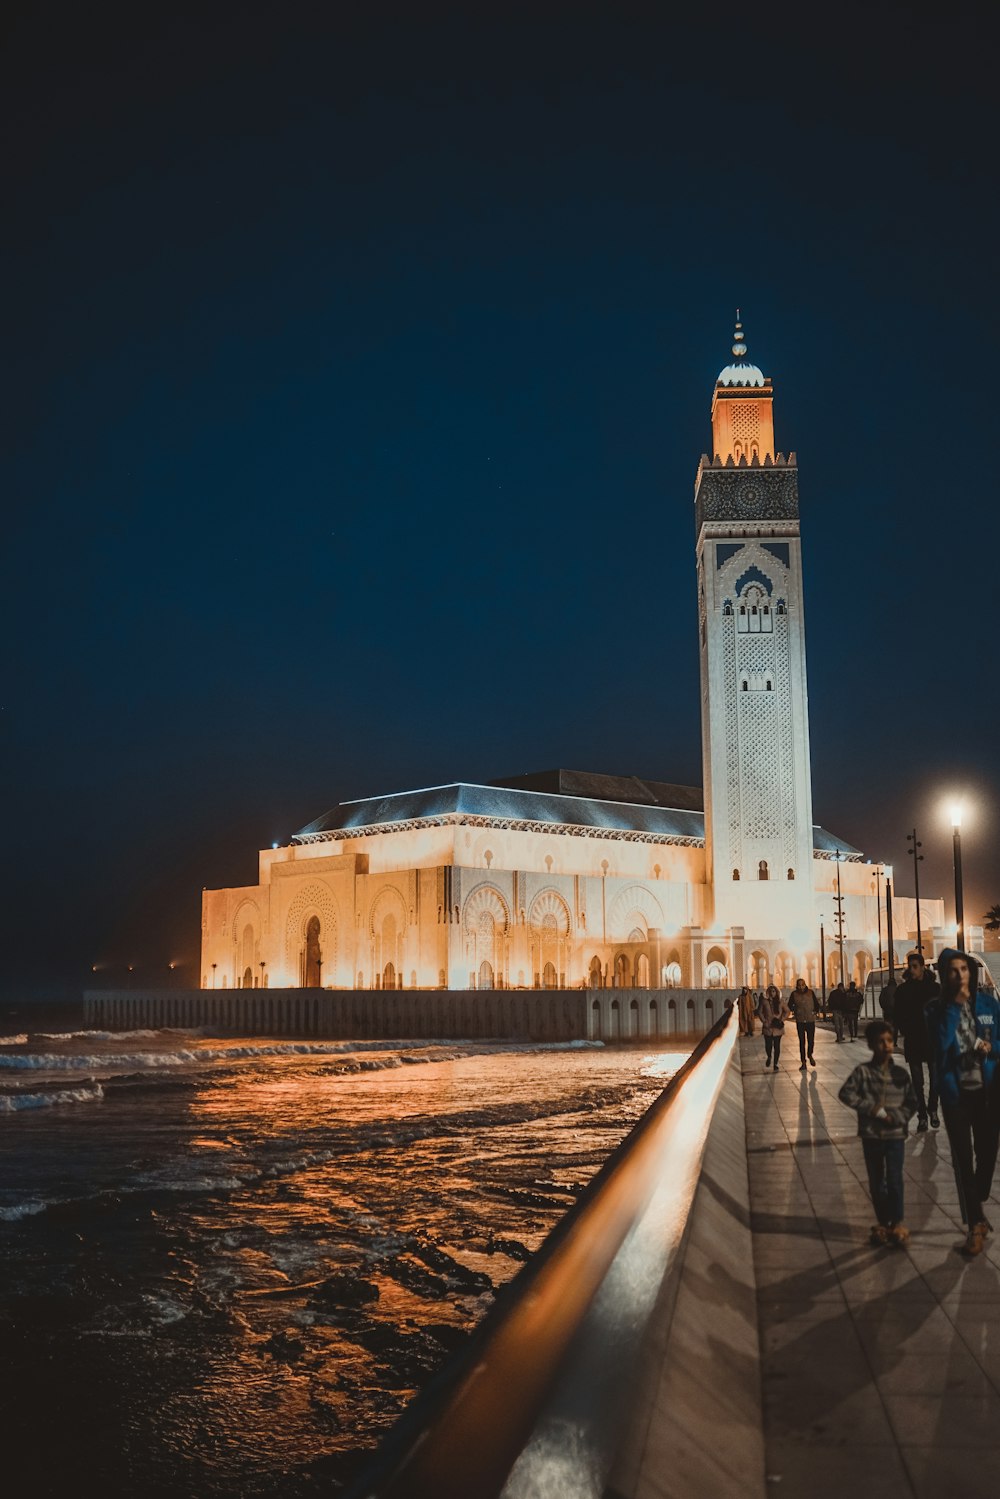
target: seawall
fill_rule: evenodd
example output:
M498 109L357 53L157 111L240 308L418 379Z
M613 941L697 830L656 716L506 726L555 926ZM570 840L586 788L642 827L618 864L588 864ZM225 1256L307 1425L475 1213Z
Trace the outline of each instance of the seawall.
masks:
M88 990L84 995L85 1025L113 1030L146 1027L207 1028L220 1034L314 1036L336 1039L406 1038L572 1040L651 1040L702 1032L712 1025L736 991L668 989L411 991L288 989L238 990L172 990Z

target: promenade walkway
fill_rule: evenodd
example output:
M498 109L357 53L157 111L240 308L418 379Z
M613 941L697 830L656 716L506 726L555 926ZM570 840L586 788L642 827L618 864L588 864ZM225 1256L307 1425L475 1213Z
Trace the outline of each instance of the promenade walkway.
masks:
M753 1249L761 1340L767 1489L783 1499L915 1499L987 1495L1000 1486L1000 1231L977 1260L967 1261L955 1251L964 1238L945 1130L909 1137L906 1165L906 1220L913 1238L905 1251L869 1247L867 1235L873 1219L855 1118L836 1098L842 1080L869 1053L863 1040L837 1045L831 1032L818 1030L815 1069L801 1074L794 1026L788 1026L780 1073L765 1072L763 1041L759 1036L740 1041L747 1132ZM999 1203L989 1215L1000 1230Z

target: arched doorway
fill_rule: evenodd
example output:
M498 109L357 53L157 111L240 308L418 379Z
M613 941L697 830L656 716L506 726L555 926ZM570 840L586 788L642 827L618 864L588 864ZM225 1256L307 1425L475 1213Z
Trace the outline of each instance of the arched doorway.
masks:
M546 962L542 971L542 987L545 989L555 989L557 986L557 972L553 962Z
M682 971L679 961L675 960L664 965L663 972L663 981L664 987L673 988L680 988L682 980Z
M385 964L382 975L382 985L383 989L391 990L396 988L396 973L394 965L391 961Z
M755 990L761 990L766 989L769 983L769 966L767 953L761 950L754 950L750 955L748 967L748 985Z
M242 988L253 988L253 978L251 968L247 967L244 972L242 983Z
M306 926L303 959L303 987L321 987L322 951L320 944L321 925L318 916L314 915L309 918Z
M786 952L780 952L775 956L773 982L780 989L793 987L796 976L794 972L795 964L792 955Z
M615 958L615 988L626 988L630 986L630 965L628 955L620 952Z
M636 963L636 986L647 990L650 986L649 979L649 960L646 954L643 953L638 956Z
M707 988L722 988L728 983L728 969L725 951L714 945L706 955L706 967L705 980Z
M639 1033L639 1008L638 1001L634 999L630 1002L629 1017L629 1036L636 1037Z
M649 1002L649 1034L654 1037L659 1037L659 1014L657 1001L654 999Z
M478 988L488 990L494 988L494 971L492 966L489 961L484 960L480 965L478 979Z
M602 965L599 957L595 955L591 961L589 969L589 984L592 989L597 989L601 987L602 973Z

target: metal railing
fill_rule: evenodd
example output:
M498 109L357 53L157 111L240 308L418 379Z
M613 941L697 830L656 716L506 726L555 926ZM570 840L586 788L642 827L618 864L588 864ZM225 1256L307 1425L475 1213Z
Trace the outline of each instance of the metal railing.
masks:
M638 1356L651 1315L678 1260L699 1175L709 1122L737 1036L736 1012L727 1011L717 1021L520 1274L503 1292L464 1350L445 1366L394 1425L349 1491L347 1499L526 1499L543 1493L574 1497L600 1494L617 1449Z

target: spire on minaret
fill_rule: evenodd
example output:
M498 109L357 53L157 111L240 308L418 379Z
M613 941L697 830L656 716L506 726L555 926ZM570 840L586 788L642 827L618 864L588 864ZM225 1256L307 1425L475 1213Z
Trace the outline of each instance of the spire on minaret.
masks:
M712 413L715 456L723 461L731 458L734 463L762 463L767 458L774 459L774 444L771 383L757 366L746 360L747 348L740 311L737 307L732 349L733 362L719 373L713 398Z

